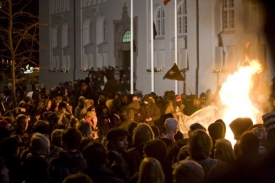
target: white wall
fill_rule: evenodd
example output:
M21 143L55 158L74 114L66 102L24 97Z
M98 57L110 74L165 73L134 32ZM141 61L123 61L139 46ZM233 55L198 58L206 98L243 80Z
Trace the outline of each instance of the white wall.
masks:
M44 22L50 26L42 26L40 33L40 41L46 48L41 48L40 55L40 82L44 82L49 89L60 82L69 81L73 81L73 71L75 67L75 79L84 79L89 74L86 72L82 72L84 58L83 49L83 25L84 19L90 18L93 22L94 27L93 37L94 41L91 47L92 53L89 55L93 58L89 66L98 67L104 60L104 66L115 66L114 39L114 26L113 21L122 19L122 9L125 2L128 8L128 13L130 17L130 1L121 0L84 1L89 3L95 3L87 6L81 4L83 1L76 0L75 13L76 32L73 31L74 24L73 5L74 0L69 0L70 4L70 10L51 15L50 10L50 1L40 0L40 13L44 16L39 20ZM199 25L197 28L196 15L196 0L187 0L187 20L188 24L187 33L187 42L186 46L183 38L179 39L179 48L187 49L187 53L189 62L189 69L186 73L186 79L193 94L195 93L196 85L197 49L197 37L196 32L198 27L199 35L199 60L200 64L199 75L199 89L198 93L204 92L208 89L216 90L216 76L212 71L217 68L215 64L216 48L218 45L217 27L221 27L217 13L216 6L220 0L199 0ZM138 48L136 81L138 90L142 90L144 94L151 92L151 73L146 71L150 66L150 27L152 23L150 20L150 1L134 1L134 17L138 17L138 35L137 46ZM158 6L163 6L165 13L165 37L161 40L158 39L154 40L155 52L155 56L161 57L161 63L157 64L159 67L163 65L166 71L155 73L155 93L162 96L165 90L175 90L175 82L171 80L162 80L166 72L173 66L174 58L174 21L174 1L172 1L165 6L163 4L163 0L154 0L154 12ZM68 49L70 53L70 71L65 73L59 72L50 72L53 52L51 46L51 27L53 24L61 26L65 23L68 23L71 30L70 35L70 44ZM231 46L235 46L237 51L236 60L242 60L244 56L244 45L248 40L257 45L257 35L253 32L248 34L244 31L243 24L243 5L240 0L235 0L236 14L236 34L222 34L222 37L224 45L223 49L227 55L227 48ZM97 22L100 17L105 17L107 24L107 43L99 43L99 30ZM179 82L178 90L179 94L183 92L183 82ZM61 48L54 50L62 57L62 44ZM74 52L74 33L76 37L75 50ZM74 67L74 53L76 57L76 64ZM268 53L266 58L271 59L269 53ZM61 37L60 35L59 42L62 42ZM185 93L189 94L187 88ZM226 77L221 76L221 80ZM60 65L61 70L63 65Z

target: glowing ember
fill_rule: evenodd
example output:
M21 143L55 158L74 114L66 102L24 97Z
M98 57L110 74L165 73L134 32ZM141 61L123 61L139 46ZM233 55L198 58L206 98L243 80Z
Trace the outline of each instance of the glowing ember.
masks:
M229 124L235 119L239 117L248 117L252 119L253 123L257 122L256 121L256 116L259 112L253 105L249 97L250 91L253 86L252 76L257 73L261 71L261 65L255 59L246 66L239 67L237 71L231 75L229 75L226 81L222 86L219 94L223 105L224 105L224 112L222 118L227 125L226 138L231 141L232 145L236 144L235 143L234 136L230 129Z

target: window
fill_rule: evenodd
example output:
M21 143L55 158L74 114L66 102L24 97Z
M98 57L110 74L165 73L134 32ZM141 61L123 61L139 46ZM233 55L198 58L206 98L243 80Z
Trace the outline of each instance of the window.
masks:
M187 33L187 13L186 0L185 0L181 3L180 4L177 11L177 15L178 29L178 34L182 34Z
M230 29L234 29L235 25L234 18L235 17L234 12L234 0L223 0L223 29L225 30Z
M123 36L122 42L125 43L127 43L131 41L131 32L130 31L126 31Z
M107 42L107 24L105 16L104 19L102 23L102 33L103 37L102 38L103 40L101 41L106 42Z
M165 21L164 17L165 19L164 14L165 16L164 11L162 8L163 7L159 7L157 11L156 18L157 26L156 24L157 30L157 35L160 36L164 36L165 34Z

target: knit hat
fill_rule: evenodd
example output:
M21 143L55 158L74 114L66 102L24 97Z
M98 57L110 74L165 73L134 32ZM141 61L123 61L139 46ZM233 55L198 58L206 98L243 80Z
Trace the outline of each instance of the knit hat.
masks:
M267 132L273 129L275 129L275 112L271 112L269 113L268 113L262 116L263 122L263 124Z
M244 118L237 118L230 123L230 125L229 125L234 135L234 139L239 140L240 136L246 131L250 128L249 127L253 125L253 123L251 119L246 117Z

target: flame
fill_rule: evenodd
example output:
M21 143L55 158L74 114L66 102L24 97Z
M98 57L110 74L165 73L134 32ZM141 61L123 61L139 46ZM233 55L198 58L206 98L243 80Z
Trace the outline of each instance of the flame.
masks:
M231 75L228 76L227 80L223 84L220 91L220 96L222 103L225 108L222 117L223 121L226 123L227 127L226 136L225 138L231 141L232 145L236 144L235 143L234 136L230 129L229 124L235 119L239 117L248 117L252 119L253 123L257 122L256 121L256 117L259 112L253 105L251 99L250 101L249 95L253 86L253 77L256 73L261 72L261 66L257 60L253 60L249 62L249 65L239 67L237 71Z

